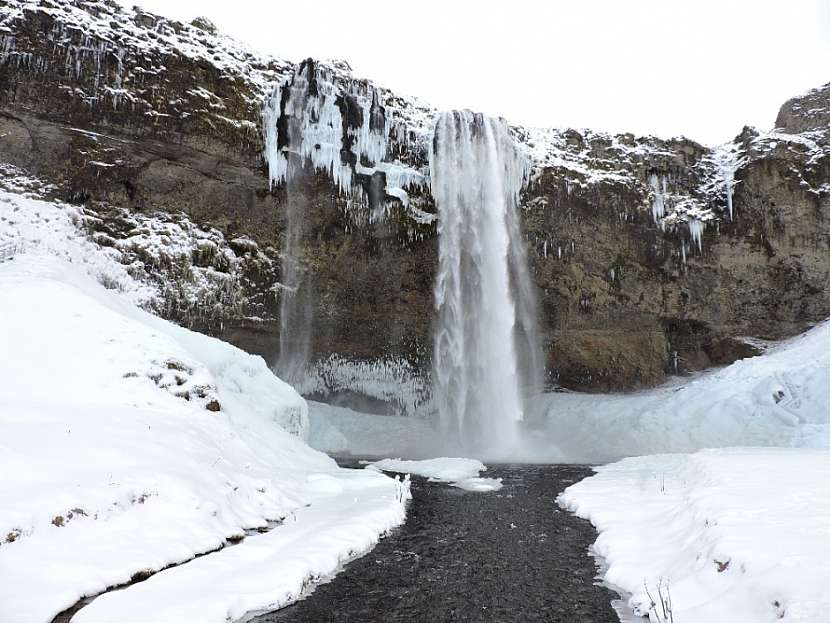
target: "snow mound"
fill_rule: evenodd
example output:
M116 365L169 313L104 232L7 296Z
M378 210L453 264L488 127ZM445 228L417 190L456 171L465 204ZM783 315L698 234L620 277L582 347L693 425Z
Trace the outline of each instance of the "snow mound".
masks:
M660 597L670 597L675 621L706 621L712 623L772 623L782 619L796 623L819 623L827 620L830 602L827 586L830 567L830 451L806 449L753 449L710 450L691 455L668 455L633 458L599 468L598 474L568 488L559 498L560 505L591 521L601 533L594 547L609 565L603 579L631 595L630 605L641 617L651 612L651 621L670 620L663 615Z
M344 561L369 549L381 535L404 520L407 485L370 470L341 470L331 459L302 443L308 431L308 407L296 391L271 373L264 361L218 340L175 326L136 307L148 294L109 251L87 241L73 224L71 207L0 192L0 242L11 242L12 251L0 261L0 474L0 621L45 623L81 598L130 581L135 576L160 571L149 580L103 596L76 614L75 621L224 621L242 616L248 610L277 607L299 598L311 581L334 573ZM223 548L253 529L271 527L282 520L282 525L218 553L192 560L195 555Z
M385 459L370 463L369 467L388 472L403 473L425 477L433 481L446 482L453 482L476 477L481 472L486 470L486 466L480 461L474 459L441 457L432 459L420 460Z
M474 459L441 457L432 459L420 460L385 459L367 464L368 468L382 471L409 474L425 477L434 482L443 482L468 491L479 492L498 491L502 486L501 479L483 478L479 477L480 472L487 470L486 466L480 461Z

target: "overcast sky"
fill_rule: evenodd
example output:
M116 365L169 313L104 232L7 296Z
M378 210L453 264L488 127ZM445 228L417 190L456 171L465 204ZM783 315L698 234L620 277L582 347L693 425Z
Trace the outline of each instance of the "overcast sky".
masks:
M790 97L830 81L830 0L573 0L567 1L487 0L295 0L139 0L144 9L184 21L203 14L226 33L262 51L295 61L307 57L346 59L357 74L402 93L415 94L438 108L468 108L504 117L517 124L632 132L666 137L682 134L711 145L729 140L746 124L771 129L779 106Z

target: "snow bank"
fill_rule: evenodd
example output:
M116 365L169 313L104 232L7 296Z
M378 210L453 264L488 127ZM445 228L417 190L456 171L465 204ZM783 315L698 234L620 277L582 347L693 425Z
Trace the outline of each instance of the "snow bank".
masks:
M407 484L386 478L373 478L364 470L340 470L336 473L317 473L306 476L305 491L308 506L291 513L283 525L268 533L247 539L241 544L157 575L124 591L117 591L104 595L82 610L73 619L73 623L143 623L150 621L161 623L178 623L189 621L225 623L268 605L292 603L302 596L309 583L334 574L345 560L367 552L377 541L378 537L403 522L405 513L403 503L409 496ZM396 486L398 499L389 496Z
M403 521L408 492L404 484L370 470L340 470L330 458L306 446L301 439L308 429L306 401L269 371L264 361L220 341L183 329L140 310L131 301L141 301L145 292L107 251L86 241L72 225L71 207L2 194L0 198L0 240L15 240L15 256L0 265L0 474L0 621L44 623L81 598L130 581L134 574L156 571L228 545L251 529L286 522L268 533L249 536L239 545L161 572L144 582L100 598L75 616L77 621L221 621L240 616L248 609L276 607L297 598L312 580L333 573L344 560L367 550L381 534ZM110 275L120 279L102 279L114 289L108 291L95 280Z
M487 470L486 466L480 461L474 459L441 457L427 460L417 460L385 459L369 463L368 467L383 471L408 474L426 477L431 481L448 483L465 490L477 492L497 491L503 486L500 478L495 479L479 477L480 472Z
M830 604L827 582L830 577L830 450L804 449L728 449L706 451L691 455L668 455L631 458L599 469L598 474L570 487L560 497L560 505L591 521L601 533L594 547L608 564L605 580L631 594L630 604L637 614L645 615L652 606L645 587L658 604L651 614L652 621L663 615L658 592L672 599L674 622L772 623L781 619L796 623L819 623L827 620Z

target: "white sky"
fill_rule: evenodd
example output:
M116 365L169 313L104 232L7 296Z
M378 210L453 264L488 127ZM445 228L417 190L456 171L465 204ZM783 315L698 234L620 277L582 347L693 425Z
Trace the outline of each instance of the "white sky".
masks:
M788 98L830 81L830 0L574 0L564 1L384 0L138 0L144 9L184 21L204 14L224 32L260 50L295 61L306 57L346 59L359 77L365 77L402 93L416 95L439 108L466 108L502 116L517 124L632 132L666 137L681 134L711 145L731 139L746 124L770 129L779 107Z

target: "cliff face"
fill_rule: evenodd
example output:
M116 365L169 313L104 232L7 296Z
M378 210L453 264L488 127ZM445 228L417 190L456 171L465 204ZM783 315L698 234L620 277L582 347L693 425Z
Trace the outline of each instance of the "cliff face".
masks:
M278 350L280 301L286 290L283 282L288 205L299 206L304 216L297 259L312 291L313 328L309 350L314 371L304 389L312 395L361 399L365 409L413 412L429 408L428 367L431 345L432 290L437 259L437 226L428 184L431 108L353 77L344 63L299 66L252 54L202 20L182 24L106 2L0 0L0 161L50 182L48 192L84 206L92 239L122 252L124 262L157 285L156 310L182 323L221 336L273 361ZM713 150L684 139L663 140L569 130L513 129L532 165L522 213L532 276L538 288L550 381L577 389L612 390L651 386L671 374L727 363L754 351L742 337L782 338L830 315L830 112L830 86L785 103L772 133L746 128L733 142ZM275 176L262 157L270 125L273 141L285 141L285 116L279 102L269 118L265 104L276 85L324 73L342 124L334 168L322 166L321 148L311 140L300 177Z
M624 144L626 137L614 137L610 153L607 137L574 136L573 140L600 158L611 158L618 173L588 184L567 184L571 173L558 167L545 168L528 194L526 228L533 245L536 278L544 293L544 313L550 333L550 361L565 385L614 389L658 383L667 372L692 370L730 362L753 352L741 337L780 338L797 332L827 315L830 299L824 285L828 276L828 189L828 151L824 129L812 135L746 130L730 144L712 151L688 141L653 142L645 154Z

